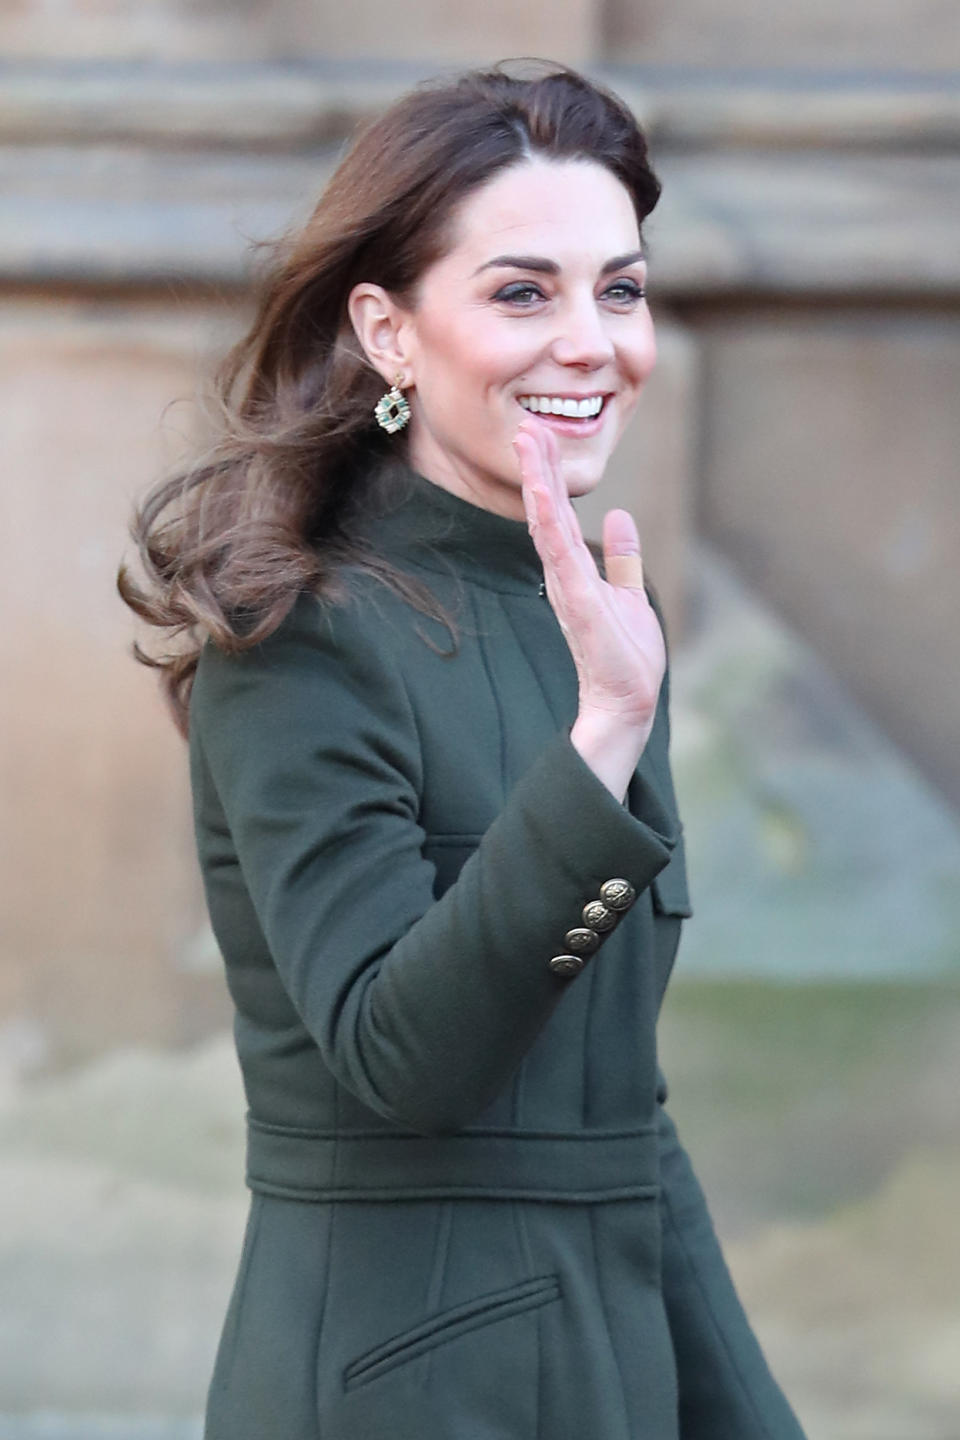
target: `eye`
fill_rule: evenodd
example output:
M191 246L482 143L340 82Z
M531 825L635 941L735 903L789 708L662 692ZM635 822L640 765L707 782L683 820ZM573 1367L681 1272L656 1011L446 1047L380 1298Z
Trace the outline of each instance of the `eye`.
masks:
M621 303L635 303L646 296L646 287L628 278L622 278L610 285L605 292L606 296L611 296Z
M505 301L509 303L515 303L521 306L528 305L538 298L543 298L543 293L538 286L530 282L514 282L503 287L493 298L498 301Z

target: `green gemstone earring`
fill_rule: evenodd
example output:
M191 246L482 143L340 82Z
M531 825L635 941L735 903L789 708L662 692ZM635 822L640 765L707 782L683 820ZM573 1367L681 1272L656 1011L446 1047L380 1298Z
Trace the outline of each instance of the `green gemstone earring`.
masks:
M403 374L398 372L393 386L378 400L374 411L378 424L390 434L396 433L408 424L411 414L411 407L399 387L403 381Z

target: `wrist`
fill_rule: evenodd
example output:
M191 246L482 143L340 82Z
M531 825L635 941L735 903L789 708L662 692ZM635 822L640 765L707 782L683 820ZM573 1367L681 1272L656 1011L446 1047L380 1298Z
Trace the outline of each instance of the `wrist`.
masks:
M571 743L586 763L619 801L623 801L631 778L652 731L653 717L645 720L582 704L570 733Z
M653 728L656 706L646 714L636 709L624 710L598 704L581 697L578 707L577 722L584 730L596 735L599 739L618 744L628 739L637 743L642 750Z

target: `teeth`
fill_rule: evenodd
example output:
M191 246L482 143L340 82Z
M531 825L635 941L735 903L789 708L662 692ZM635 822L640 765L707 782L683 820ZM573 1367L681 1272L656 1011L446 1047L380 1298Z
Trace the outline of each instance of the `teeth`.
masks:
M519 396L519 403L525 408L535 413L550 414L572 418L589 418L599 414L603 406L603 397L599 395L579 400L568 398L541 396Z

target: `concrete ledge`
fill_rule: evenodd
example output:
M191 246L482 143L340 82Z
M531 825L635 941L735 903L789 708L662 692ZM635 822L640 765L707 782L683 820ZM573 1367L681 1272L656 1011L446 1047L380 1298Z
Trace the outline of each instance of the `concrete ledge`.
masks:
M293 148L341 139L357 125L384 109L395 97L424 74L421 68L306 64L172 65L125 63L25 63L0 65L0 137L10 142L87 144L117 142L169 148L174 145L226 148Z
M651 283L658 295L679 300L729 294L939 296L960 292L960 155L871 155L737 152L677 155L665 152L657 163L665 194L647 229L652 249ZM173 281L237 287L247 283L252 242L265 240L307 216L337 159L338 147L274 154L149 148L99 144L75 148L64 145L0 145L0 189L6 201L0 217L0 282L23 284L148 285Z
M422 62L313 60L287 63L158 63L113 61L0 63L0 139L18 143L89 143L119 141L167 148L172 144L225 148L294 148L342 138L417 81L459 68ZM960 85L950 76L923 77L754 71L748 72L592 66L588 72L614 87L631 105L659 147L805 146L832 149L866 146L897 148L960 147Z
M0 221L0 283L149 286L179 282L237 287L247 283L250 242L269 238L308 213L350 133L417 79L442 71L408 64L314 62L280 64L19 63L0 66L0 186L6 202ZM960 85L943 80L804 79L759 73L733 79L717 74L595 69L615 86L648 126L665 196L648 229L654 249L653 283L665 297L679 299L730 294L940 296L960 291Z

